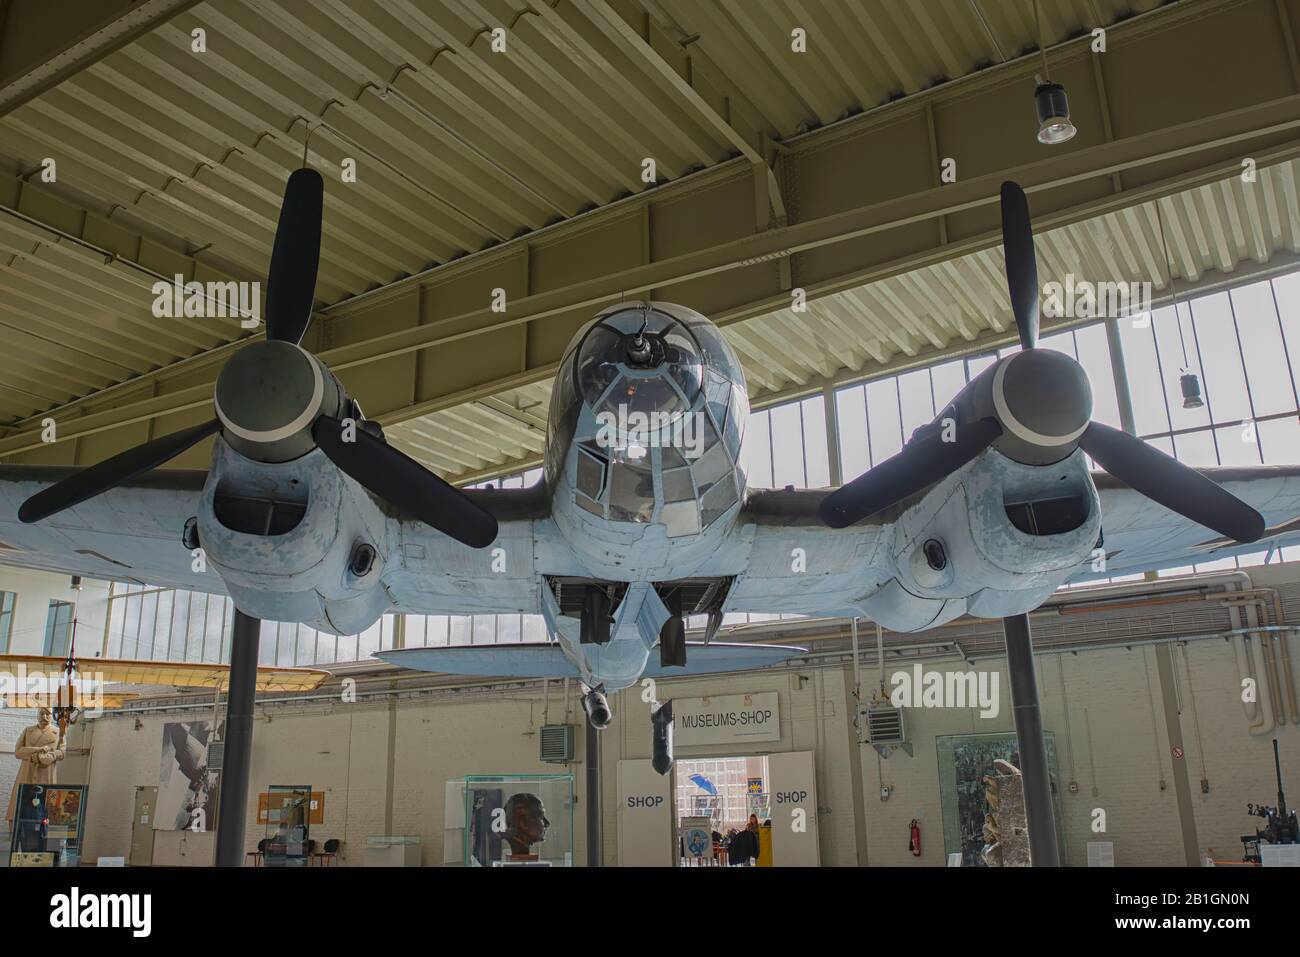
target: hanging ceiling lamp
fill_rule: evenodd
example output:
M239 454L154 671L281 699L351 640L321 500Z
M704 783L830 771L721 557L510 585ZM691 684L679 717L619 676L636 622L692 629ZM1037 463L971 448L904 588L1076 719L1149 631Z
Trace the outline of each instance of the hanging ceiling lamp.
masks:
M1035 92L1035 103L1039 126L1037 136L1038 141L1046 145L1053 145L1065 142L1072 138L1077 132L1076 127L1071 122L1067 95L1065 89L1060 83L1046 82L1039 82Z
M1155 203L1157 223L1166 264L1168 280L1183 358L1183 364L1180 374L1180 386L1184 409L1194 409L1204 407L1204 403L1199 376L1190 369L1190 364L1178 306L1177 292L1173 274L1173 267L1164 230L1160 199L1156 198Z
M1035 20L1038 36L1039 51L1042 58L1043 71L1041 76L1036 77L1035 104L1038 123L1037 139L1041 144L1052 145L1063 143L1073 138L1077 130L1071 121L1067 94L1063 84L1051 82L1046 55L1045 42L1042 35L1040 9L1038 0L1034 0Z

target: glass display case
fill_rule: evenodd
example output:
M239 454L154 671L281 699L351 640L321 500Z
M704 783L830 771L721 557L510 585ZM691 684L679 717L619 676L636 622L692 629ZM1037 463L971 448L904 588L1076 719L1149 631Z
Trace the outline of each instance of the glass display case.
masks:
M82 785L22 784L18 786L10 849L10 866L74 867L79 865L84 834L86 787Z
M462 863L466 866L573 866L573 832L574 780L571 774L469 775L455 783L463 789Z
M422 854L421 837L414 835L378 835L366 837L363 860L363 865L369 867L419 867L422 863Z
M268 793L265 840L263 847L263 862L266 867L304 867L309 865L311 848L309 836L311 816L311 785L296 786L269 786Z
M935 738L938 767L945 853L951 855L960 854L962 867L983 867L984 819L989 809L984 776L997 773L993 762L1000 758L1019 768L1020 762L1017 738L1013 731L956 735L942 735ZM1056 821L1062 821L1057 756L1052 732L1043 732ZM1065 828L1058 828L1057 838L1061 860L1066 860Z

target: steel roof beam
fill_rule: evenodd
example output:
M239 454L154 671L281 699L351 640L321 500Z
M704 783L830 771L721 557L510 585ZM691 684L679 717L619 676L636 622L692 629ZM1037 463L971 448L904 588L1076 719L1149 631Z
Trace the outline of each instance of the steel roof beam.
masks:
M85 69L105 56L155 28L173 16L195 5L200 0L97 0L93 3L61 3L55 16L48 0L9 0L0 9L0 116Z
M544 380L552 373L565 343L594 307L643 293L680 300L728 324L790 308L790 286L801 286L813 299L997 246L996 199L1000 179L1013 175L1028 188L1040 230L1063 226L1226 178L1248 154L1262 167L1300 155L1300 107L1289 48L1278 39L1271 0L1206 4L1192 0L1108 29L1110 52L1099 58L1109 92L1104 112L1090 92L1097 66L1085 40L1052 49L1053 75L1069 84L1081 135L1067 147L1048 150L1033 141L1032 90L1035 62L1015 61L794 138L782 148L780 168L791 224L754 233L754 182L746 156L321 309L320 352L374 417L391 424ZM65 435L93 434L208 404L217 361L196 361L157 371L52 411ZM0 442L0 455L33 450L38 414ZM1232 60L1211 76L1182 51L1204 47ZM948 341L940 326L884 346L887 360L897 348ZM958 158L958 182L934 186L933 156ZM510 296L504 313L487 305L498 287ZM1257 40L1238 52L1221 39L1232 34ZM876 334L891 338L902 334L883 316ZM157 382L160 394L140 399L141 385ZM1144 82L1153 72L1163 78L1156 87ZM1220 109L1205 117L1206 102Z

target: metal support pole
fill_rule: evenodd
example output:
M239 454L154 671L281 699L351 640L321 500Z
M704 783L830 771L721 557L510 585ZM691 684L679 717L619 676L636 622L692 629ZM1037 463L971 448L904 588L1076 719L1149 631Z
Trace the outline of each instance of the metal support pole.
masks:
M225 728L223 736L224 750L220 782L220 792L215 865L222 867L240 867L244 861L246 811L250 776L254 706L257 676L261 620L247 616L236 609L232 630L231 657Z
M600 752L599 732L590 721L586 721L586 817L587 867L602 867L601 799Z
M1119 326L1120 318L1109 318L1104 323L1109 355L1116 392L1117 404L1123 430L1136 436L1134 416L1122 341Z
M1180 719L1180 711L1171 648L1167 643L1154 648L1167 733L1171 751L1171 767L1180 831L1186 866L1197 867L1202 864L1195 818L1195 811L1189 779Z
M1013 711L1019 751L1032 864L1036 867L1055 867L1060 865L1047 756L1040 711L1028 615L1016 615L1003 619Z
M839 436L838 413L834 386L827 384L822 390L828 459L829 482L833 488L843 485L842 459Z
M863 711L861 670L860 665L858 631L858 618L854 616L851 620L851 643L853 658L853 725L856 731L856 739L855 744L861 746L862 740L861 719Z

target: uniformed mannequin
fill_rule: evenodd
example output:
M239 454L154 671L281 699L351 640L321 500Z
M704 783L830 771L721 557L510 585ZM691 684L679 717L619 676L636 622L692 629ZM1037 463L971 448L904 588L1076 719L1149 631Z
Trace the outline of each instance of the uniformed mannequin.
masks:
M9 798L6 815L7 826L11 826L14 817L17 795L22 784L42 784L51 785L57 783L56 764L64 759L66 755L62 733L53 723L53 714L49 708L40 708L37 724L27 728L21 733L13 753L22 763Z

